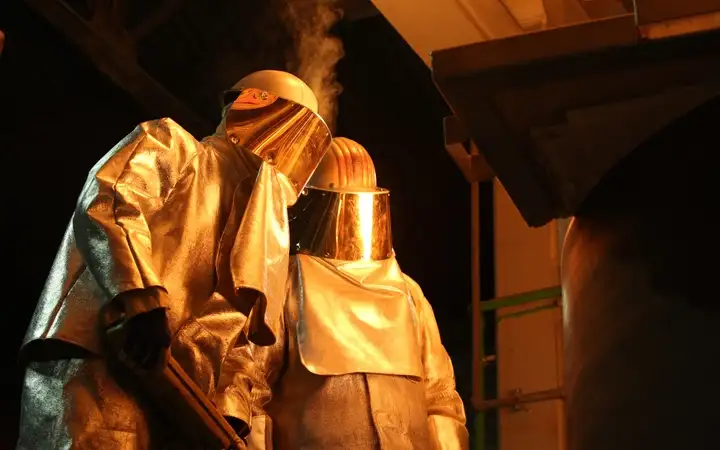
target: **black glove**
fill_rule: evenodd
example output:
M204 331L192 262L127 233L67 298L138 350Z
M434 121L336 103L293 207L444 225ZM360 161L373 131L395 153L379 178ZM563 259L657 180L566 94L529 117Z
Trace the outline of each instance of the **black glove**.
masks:
M157 308L147 312L138 314L124 321L122 325L124 337L119 350L118 359L132 369L152 373L161 373L167 365L169 357L169 351L171 340L171 334L167 314L165 308Z
M247 437L249 434L249 428L247 424L242 420L235 417L229 416L223 416L236 433L240 439L239 441L236 441L231 444L231 450L243 450L247 449Z
M242 420L238 418L231 416L224 416L224 417L228 423L238 435L238 436L244 440L249 434L249 428L247 424Z
M128 291L117 296L103 312L103 325L105 329L109 354L113 355L118 361L133 371L144 373L161 373L167 365L169 357L169 349L172 335L167 314L167 309L171 303L166 292L158 287Z

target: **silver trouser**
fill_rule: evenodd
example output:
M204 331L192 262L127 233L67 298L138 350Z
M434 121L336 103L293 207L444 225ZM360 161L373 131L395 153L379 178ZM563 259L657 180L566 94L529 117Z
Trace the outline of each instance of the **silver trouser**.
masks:
M149 406L144 404L141 396L134 394L134 389L122 382L123 377L111 376L104 360L97 358L87 359L64 359L45 362L31 362L26 369L23 388L19 436L17 450L134 450L179 449L184 446L173 444L168 436L174 434L160 423L159 419Z

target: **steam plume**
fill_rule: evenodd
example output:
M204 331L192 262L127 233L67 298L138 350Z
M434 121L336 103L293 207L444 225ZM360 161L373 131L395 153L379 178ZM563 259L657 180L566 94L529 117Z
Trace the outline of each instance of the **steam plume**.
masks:
M340 39L330 34L331 27L342 18L342 11L339 7L338 0L284 0L283 17L285 22L294 36L295 52L288 65L288 69L306 82L313 91L318 99L319 113L325 120L333 132L338 109L337 101L339 95L342 91L342 87L337 80L335 68L337 63L344 55L343 44Z

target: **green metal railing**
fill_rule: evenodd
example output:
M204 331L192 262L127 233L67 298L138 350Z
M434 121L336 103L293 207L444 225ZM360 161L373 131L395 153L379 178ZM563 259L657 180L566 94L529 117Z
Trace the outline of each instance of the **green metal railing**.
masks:
M495 355L485 356L482 330L474 335L480 337L479 350L475 353L480 362L476 367L480 368L475 375L473 381L479 394L473 401L473 406L476 411L474 425L476 450L485 450L486 446L485 425L485 416L487 411L502 408L513 408L519 411L525 404L563 398L562 389L554 389L524 394L520 390L516 390L512 396L504 398L485 400L484 389L484 367L489 363L498 359ZM496 316L496 323L507 318L518 317L540 311L560 307L562 292L560 285L542 289L503 297L487 301L480 302L480 311L474 313L480 315L479 323L482 329L482 314L504 308L529 304L551 299L558 299L555 303L541 305L519 311Z
M472 343L473 347L472 370L473 374L472 403L476 412L475 421L476 450L485 450L485 411L507 407L517 407L523 404L563 397L561 390L554 390L524 394L518 390L511 398L485 400L485 392L483 383L485 366L491 358L485 356L483 332L483 314L503 308L527 304L554 298L561 298L561 288L557 286L495 299L488 301L481 301L480 276L481 271L480 262L480 183L491 181L494 177L493 172L467 131L455 116L449 116L443 121L446 150L456 163L470 185L471 247L471 297L473 328ZM512 317L516 317L559 306L558 302L551 305L541 305L535 308L527 308L520 311L496 316L496 322Z

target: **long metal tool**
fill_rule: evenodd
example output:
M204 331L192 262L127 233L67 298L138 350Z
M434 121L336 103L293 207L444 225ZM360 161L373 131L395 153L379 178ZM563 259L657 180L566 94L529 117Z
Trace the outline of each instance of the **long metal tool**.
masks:
M199 448L223 450L245 450L246 446L244 442L211 401L192 380L171 355L169 361L163 372L157 375L140 375L124 364L136 376L142 390L150 399L157 410L163 414L168 422L172 424L181 434ZM120 342L121 327L108 328L108 342Z

